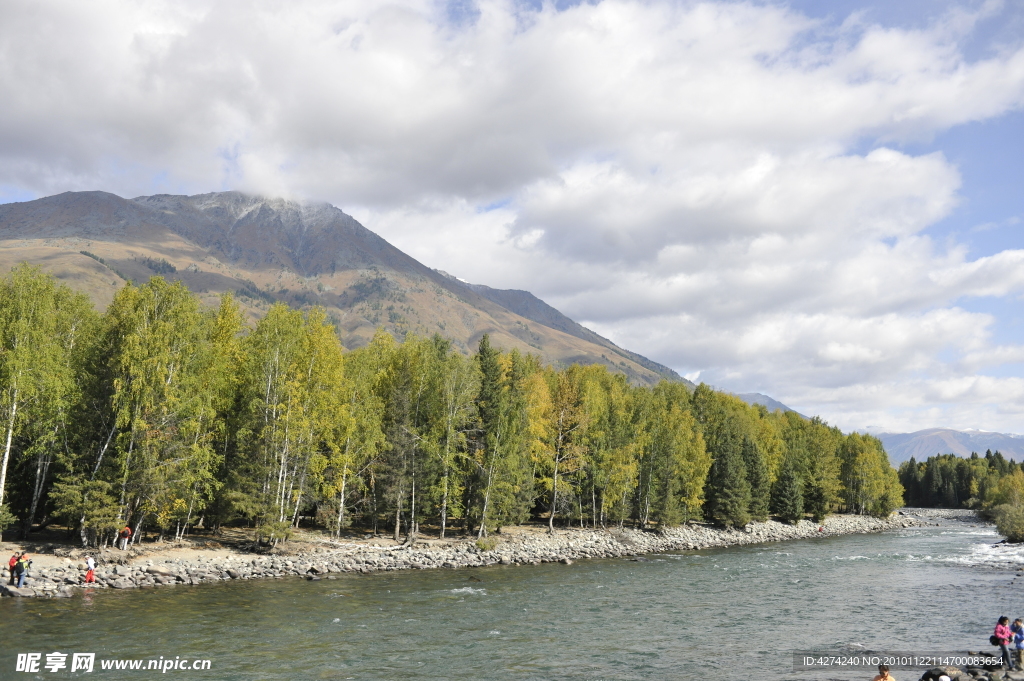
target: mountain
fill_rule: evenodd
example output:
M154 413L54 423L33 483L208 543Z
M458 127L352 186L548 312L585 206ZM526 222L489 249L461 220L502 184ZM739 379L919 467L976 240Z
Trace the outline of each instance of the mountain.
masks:
M807 418L784 404L766 395L758 393L746 393L735 395L748 404L753 405L764 405L770 413L779 410L786 412L793 412L805 419Z
M70 192L33 201L0 205L0 267L5 271L22 260L37 264L74 288L87 293L103 309L127 280L144 281L154 274L181 281L211 306L222 292L232 291L252 318L258 318L277 300L297 307L321 305L331 314L345 347L356 348L366 344L381 326L400 339L407 333L448 336L462 352L472 352L485 332L498 347L533 353L555 366L599 363L626 375L633 383L650 385L666 378L682 380L670 369L620 347L583 327L525 291L504 291L465 283L419 263L334 206L226 192L192 196L158 195L125 199L106 192Z
M528 291L511 289L496 289L483 285L465 283L467 286L485 298L525 318L562 332L607 348L612 352L624 358L631 360L668 380L685 383L691 387L696 386L670 368L627 350L620 348L611 341L572 320Z
M887 433L876 435L883 443L893 465L897 465L913 457L920 461L934 455L951 453L961 456L969 456L973 452L983 454L988 450L1001 452L1004 456L1020 461L1024 460L1024 436L1019 435L980 431L962 431L940 428L933 428L910 433L899 434Z

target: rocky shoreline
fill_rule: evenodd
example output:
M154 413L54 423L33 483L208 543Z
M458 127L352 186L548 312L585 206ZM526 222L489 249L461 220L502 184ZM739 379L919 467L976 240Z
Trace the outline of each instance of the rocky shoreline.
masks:
M558 529L552 536L537 528L511 528L482 542L466 539L418 541L412 545L384 546L364 541L338 542L323 540L292 555L263 555L231 551L226 555L200 555L187 559L143 555L134 559L114 549L97 554L96 583L85 586L82 561L66 558L60 563L32 570L23 589L0 584L0 593L8 597L70 597L83 589L124 589L251 579L301 577L310 580L333 579L340 573L367 573L416 569L479 567L493 565L524 565L556 562L566 564L585 558L612 558L683 550L688 551L761 543L861 533L872 533L927 524L931 514L924 510L907 509L884 520L864 516L832 515L821 526L805 520L794 526L777 522L752 523L743 530L727 530L695 524L655 532L630 529Z
M982 666L969 666L959 667L953 666L937 667L926 670L920 678L921 681L1024 681L1024 672L1003 670L1001 666L995 665L984 665ZM998 647L988 651L966 652L965 656L976 657L999 657Z

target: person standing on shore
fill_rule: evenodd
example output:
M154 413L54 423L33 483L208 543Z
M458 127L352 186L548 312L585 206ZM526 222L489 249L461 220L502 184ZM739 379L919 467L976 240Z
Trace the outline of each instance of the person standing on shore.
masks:
M19 558L15 566L15 573L17 577L17 584L18 588L23 588L27 574L31 561L28 557L27 552L23 552Z
M1009 628L1013 636L1011 651L1015 666L1019 671L1024 665L1022 662L1022 653L1024 653L1024 619L1018 617Z
M132 534L132 531L129 525L126 525L120 533L120 537L122 541L121 549L126 550L130 538Z
M889 674L890 670L888 666L884 664L880 664L878 667L879 673L874 677L872 681L895 681L894 677Z
M15 585L15 567L17 562L19 558L19 554L16 550L9 560L9 585Z
M96 564L94 558L90 555L86 557L86 562L87 570L85 580L86 584L90 584L95 582L94 572Z
M1002 615L999 619L994 631L993 638L1000 649L1003 660L1008 669L1012 670L1014 667L1008 648L1008 644L1013 637L1009 627L1009 618Z

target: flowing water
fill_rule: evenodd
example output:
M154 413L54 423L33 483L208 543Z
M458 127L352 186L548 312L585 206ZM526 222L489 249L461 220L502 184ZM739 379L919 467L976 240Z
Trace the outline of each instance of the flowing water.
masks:
M937 527L645 557L582 561L570 566L553 564L339 576L336 580L308 582L297 578L103 592L64 600L4 599L0 604L5 634L0 659L0 679L59 678L134 679L165 677L237 680L289 679L758 679L871 678L868 672L795 672L794 650L857 650L937 651L992 650L986 641L998 615L1024 616L1024 603L1013 568L1024 567L1024 549L992 545L1000 539L992 527L949 521ZM15 673L17 652L55 652L95 652L94 673ZM211 659L210 671L117 671L100 669L100 659Z

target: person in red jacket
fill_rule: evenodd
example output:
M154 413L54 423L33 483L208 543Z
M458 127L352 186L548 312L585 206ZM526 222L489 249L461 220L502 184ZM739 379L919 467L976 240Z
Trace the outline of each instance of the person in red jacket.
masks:
M32 562L29 558L26 552L22 552L18 560L15 565L15 574L17 578L17 588L22 588L25 584L28 572Z
M18 560L20 556L17 550L11 557L9 561L9 575L10 573L9 585L15 585L15 567Z
M126 550L130 538L132 534L132 531L129 525L126 524L125 528L120 532L119 536L122 541L121 549Z
M998 643L1004 663L1009 670L1013 670L1014 666L1007 646L1012 638L1012 633L1009 627L1009 619L1006 615L999 618L999 619L994 631L993 637Z

